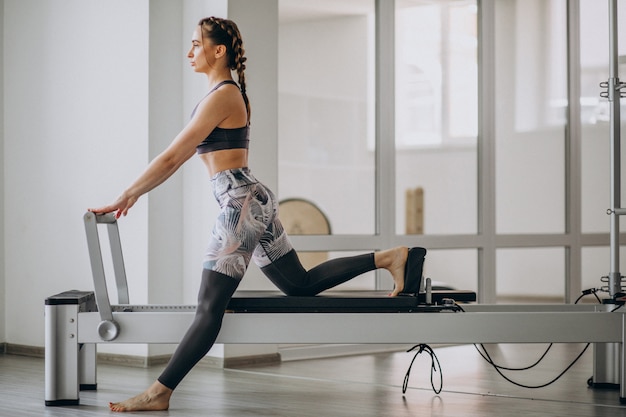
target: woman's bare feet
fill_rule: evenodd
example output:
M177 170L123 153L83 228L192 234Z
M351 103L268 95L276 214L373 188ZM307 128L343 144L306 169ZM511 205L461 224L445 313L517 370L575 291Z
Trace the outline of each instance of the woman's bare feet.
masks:
M394 282L394 290L388 295L393 296L397 296L404 288L405 272L405 268L408 258L408 248L402 246L382 251L375 252L375 264L377 268L383 268L388 270L392 275Z
M113 411L117 412L136 411L152 411L167 410L169 407L169 400L173 391L156 380L146 391L136 396L121 402L113 403L109 403L109 408Z

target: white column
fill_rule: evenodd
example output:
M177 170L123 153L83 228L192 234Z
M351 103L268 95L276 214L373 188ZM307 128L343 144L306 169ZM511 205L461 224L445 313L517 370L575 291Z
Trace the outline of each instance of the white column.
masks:
M0 305L4 307L0 307L0 344L5 343L5 308L6 304L5 297L5 260L4 256L5 250L4 242L5 238L4 227L5 220L4 209L0 218ZM4 207L4 196L5 194L4 179L4 94L0 96L0 125L3 129L0 129L0 207ZM0 0L0 91L4 91L4 4L4 0Z
M187 52L194 27L201 18L212 16L230 18L236 22L242 34L247 59L246 66L247 91L252 105L252 119L250 168L258 178L274 190L277 186L277 128L277 92L278 0L261 0L257 1L241 0L185 0L182 4L182 28L181 51ZM218 214L218 206L214 200L205 169L197 158L192 158L183 169L182 192L182 248L182 297L185 303L195 304L201 276L201 259L208 240L209 233ZM188 68L183 56L182 84L182 108L181 123L186 123L195 104L207 93L206 78L196 74ZM276 354L278 348L274 345L225 345L218 344L209 352L208 359L219 365L233 358ZM239 289L270 289L274 288L256 266L251 265Z
M228 17L236 22L243 38L245 51L247 57L246 68L247 91L251 102L251 123L250 168L257 178L277 192L278 164L278 0L260 0L252 2L248 0L228 0ZM226 363L234 358L264 355L270 356L277 354L278 349L277 345L260 345L225 345L222 354ZM268 286L268 280L255 265L251 265L240 288L260 289Z
M182 75L185 53L179 42L183 29L182 8L179 3L165 0L152 0L149 4L149 123L148 157L152 159L164 150L183 127L180 115L182 111ZM182 304L183 270L182 262L183 258L183 177L180 171L148 195L148 272L147 291L149 304ZM150 345L149 356L170 353L172 346Z

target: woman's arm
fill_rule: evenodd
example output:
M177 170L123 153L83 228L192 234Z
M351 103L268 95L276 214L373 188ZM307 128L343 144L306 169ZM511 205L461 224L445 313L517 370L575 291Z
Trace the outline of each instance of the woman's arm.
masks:
M184 148L180 149L173 148L173 144L151 161L151 162L140 176L111 204L98 208L88 209L96 213L106 213L116 211L116 218L127 215L128 211L142 195L153 189L165 181L178 170L179 167L194 154L195 148L188 152L184 152Z
M142 195L150 191L165 181L179 169L195 152L196 146L219 124L229 116L230 109L228 96L219 93L225 93L218 90L203 100L199 105L194 116L185 127L165 150L151 161L142 174L127 188L121 194L113 203L102 207L89 209L89 211L97 213L106 213L116 211L116 218L127 215L128 211Z

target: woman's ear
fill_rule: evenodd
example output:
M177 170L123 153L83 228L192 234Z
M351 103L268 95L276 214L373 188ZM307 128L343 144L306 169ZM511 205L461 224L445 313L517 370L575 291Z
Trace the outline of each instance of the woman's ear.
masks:
M215 49L215 56L216 58L220 58L224 56L225 55L227 50L225 45L223 45L219 44L221 45L217 45Z

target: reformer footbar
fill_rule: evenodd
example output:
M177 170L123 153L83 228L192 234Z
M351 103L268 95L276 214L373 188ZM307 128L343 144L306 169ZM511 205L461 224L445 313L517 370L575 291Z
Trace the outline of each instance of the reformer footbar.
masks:
M610 379L622 382L626 373L623 344L625 329L624 312L608 313L607 306L571 305L464 305L465 313L454 313L454 302L475 301L475 293L468 291L435 291L408 296L388 297L385 292L333 293L312 297L287 297L274 292L238 292L230 302L216 343L380 343L413 345L417 342L440 343L531 343L549 342L566 343L593 342L603 349L610 348L609 353L594 361L594 381ZM47 298L45 304L45 405L79 405L79 389L96 389L96 343L178 343L194 317L195 305L130 305L117 222L112 214L98 215L88 212L84 217L95 291L67 291ZM111 305L107 289L98 232L99 223L107 226L120 305ZM626 387L621 383L620 400L626 400Z

